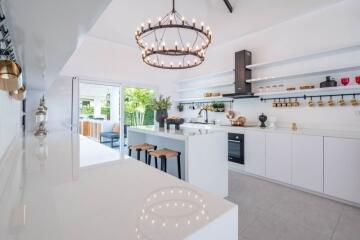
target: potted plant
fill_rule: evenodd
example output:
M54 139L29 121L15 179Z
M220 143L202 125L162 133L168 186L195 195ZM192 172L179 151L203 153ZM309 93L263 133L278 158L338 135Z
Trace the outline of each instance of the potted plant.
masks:
M224 103L214 103L213 102L212 107L215 113L216 112L223 112L225 111L225 107Z
M161 94L157 100L155 97L154 102L154 108L156 111L156 121L160 122L159 123L159 127L162 128L164 128L165 120L168 116L168 114L167 110L169 110L170 109L172 104L171 105L170 97L163 98L165 97L162 95Z
M179 112L183 112L184 108L185 107L181 104L179 104L178 103L177 108Z

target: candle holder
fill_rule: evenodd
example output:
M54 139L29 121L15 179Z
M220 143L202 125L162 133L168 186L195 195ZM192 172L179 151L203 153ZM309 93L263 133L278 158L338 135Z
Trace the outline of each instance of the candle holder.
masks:
M47 131L45 127L45 125L47 121L47 108L45 105L45 100L43 96L40 101L40 103L35 115L36 117L36 123L38 127L35 133L35 137L36 136L42 137L47 135Z

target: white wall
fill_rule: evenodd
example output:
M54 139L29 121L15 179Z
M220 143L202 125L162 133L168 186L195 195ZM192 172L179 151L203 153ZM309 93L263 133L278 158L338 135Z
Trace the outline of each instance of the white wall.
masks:
M35 117L35 113L39 104L40 98L44 95L45 97L46 105L48 108L48 121L46 125L48 130L51 131L70 129L71 123L71 119L72 83L72 79L68 77L61 77L53 82L49 89L47 91L31 90L28 91L27 101L26 118L26 131L34 132L36 128Z
M21 106L22 106L21 101L13 100L15 99L10 98L8 92L0 91L0 162L1 164L1 159L3 155L6 151L8 147L15 137L21 135L21 111L22 113Z
M332 6L292 20L233 41L227 44L209 50L206 63L202 66L187 72L185 78L199 76L234 69L234 52L245 49L250 50L253 54L253 63L272 61L299 55L304 55L314 52L360 43L360 33L359 29L360 19L360 1L352 0L347 0ZM360 107L337 107L311 108L304 106L297 108L272 108L271 102L262 103L257 99L245 99L243 100L235 100L234 108L238 115L244 115L250 120L257 121L257 116L263 112L269 116L276 116L281 125L289 127L291 122L296 122L302 127L349 129L360 129ZM253 77L272 75L285 74L323 69L339 66L345 66L353 64L360 66L360 48L332 57L325 57L262 70L253 70ZM197 82L190 82L179 84L183 88L188 88L200 84L227 82L235 80L233 73L214 78L204 78ZM282 81L287 87L293 85L298 86L304 82L317 84L324 80L324 76L307 78ZM182 93L180 97L185 98L200 96L202 91ZM211 113L210 118L227 122L223 113ZM352 82L355 75L360 75L360 71L332 75L338 78L342 76L352 76ZM195 117L198 111L186 110L183 115L188 118ZM235 92L231 87L218 90L222 92ZM261 84L254 84L254 90ZM267 83L263 85L270 85L274 83Z

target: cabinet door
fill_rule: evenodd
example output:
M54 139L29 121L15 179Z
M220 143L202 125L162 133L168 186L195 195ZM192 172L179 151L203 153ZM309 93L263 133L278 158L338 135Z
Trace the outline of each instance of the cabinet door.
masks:
M257 131L246 131L245 136L245 153L244 151L245 157L245 170L250 173L262 176L265 176L265 152L266 148L265 139L265 133Z
M360 140L354 139L349 139L325 137L324 142L324 192L330 195L357 203L360 203Z
M301 187L314 191L323 192L323 137L318 136L296 135L292 135L292 184Z
M291 183L291 170L292 146L291 141L292 143L292 138L290 134L268 133L266 136L266 177L279 181L287 183Z

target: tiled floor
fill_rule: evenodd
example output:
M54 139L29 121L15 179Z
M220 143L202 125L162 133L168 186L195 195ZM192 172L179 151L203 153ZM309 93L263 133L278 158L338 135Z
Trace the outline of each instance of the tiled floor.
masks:
M231 171L229 173L229 187L230 193L228 199L239 206L239 240L260 240L264 239L269 240L360 240L360 208L353 207L330 200L292 189L276 184L268 182L238 173Z

